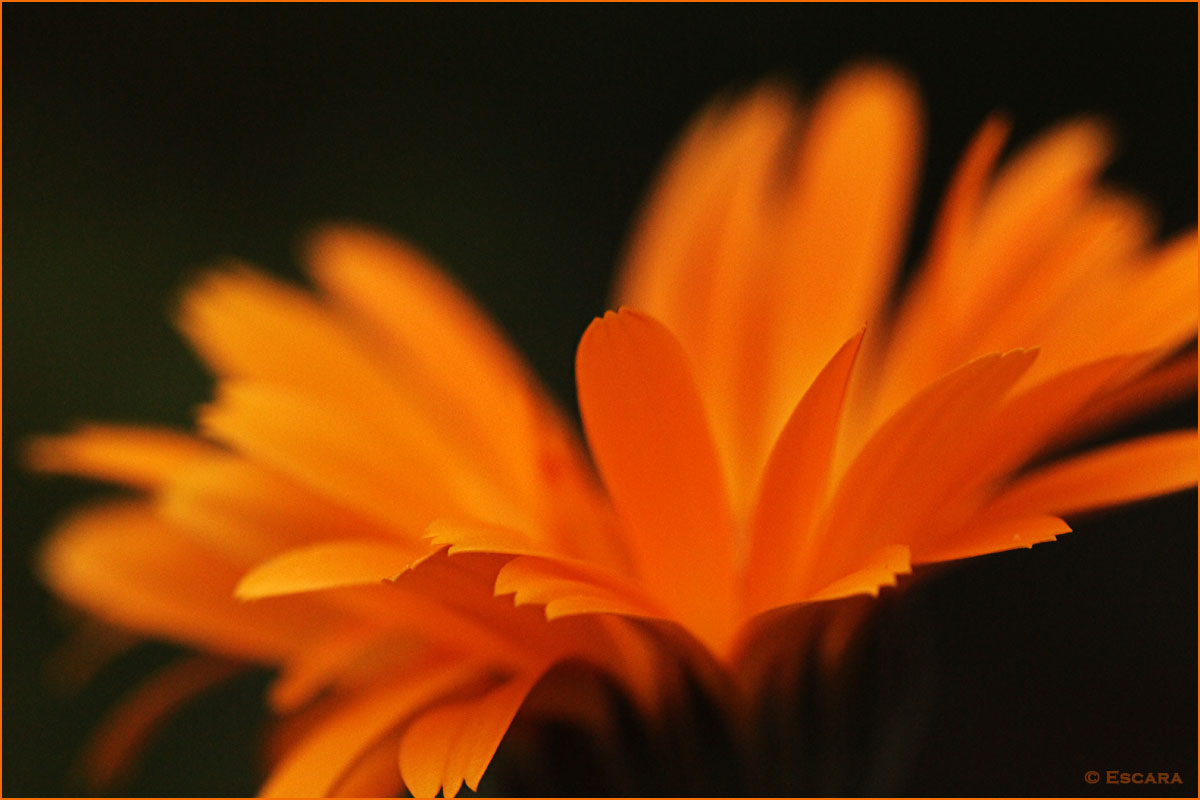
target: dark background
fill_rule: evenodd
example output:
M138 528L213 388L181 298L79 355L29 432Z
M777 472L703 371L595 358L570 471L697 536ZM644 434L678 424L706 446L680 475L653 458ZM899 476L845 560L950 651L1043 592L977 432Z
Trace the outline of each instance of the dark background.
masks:
M3 790L8 796L73 793L66 768L90 724L168 649L150 648L118 662L77 698L51 693L41 677L43 660L61 636L60 618L29 572L32 551L54 518L96 490L74 482L31 479L16 464L23 438L86 418L187 424L193 408L208 397L210 382L167 323L167 307L197 268L232 254L298 278L294 244L317 221L347 219L373 223L408 237L433 253L495 314L570 409L573 349L589 319L604 309L612 268L648 180L685 121L716 92L779 74L810 90L852 59L878 55L908 68L923 86L928 108L927 165L914 241L920 246L931 210L960 150L985 114L998 107L1012 112L1017 142L1064 115L1097 111L1117 124L1123 145L1109 177L1155 202L1167 234L1196 221L1196 9L1194 5L512 6L8 6L3 44L5 301ZM914 756L886 791L917 794L1098 795L1115 793L1083 783L1085 770L1178 771L1185 783L1169 793L1194 796L1196 789L1196 504L1193 492L1082 521L1058 544L976 560L931 575L901 600L931 688L907 730ZM133 793L230 794L254 792L253 749L262 679L245 680L173 722L153 750ZM1153 420L1155 429L1195 424L1191 401Z

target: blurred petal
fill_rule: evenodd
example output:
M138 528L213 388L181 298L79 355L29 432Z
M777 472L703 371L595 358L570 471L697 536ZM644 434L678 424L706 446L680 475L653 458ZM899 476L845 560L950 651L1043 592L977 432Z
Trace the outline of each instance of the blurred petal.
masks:
M928 383L956 365L1002 348L1041 346L1057 360L1052 341L1029 329L1025 303L1015 301L1019 297L1033 297L1040 307L1045 302L1035 288L1038 282L1058 283L1077 272L1076 261L1047 260L1080 217L1111 150L1111 136L1105 127L1091 120L1076 120L1059 126L1023 148L987 187L991 169L1007 134L1007 124L995 119L984 125L962 161L932 237L933 246L898 311L896 329L874 382L873 420L885 419ZM999 344L984 339L985 331L1005 315L1017 315L1017 323L1025 324L1027 337ZM1077 317L1074 311L1058 306L1059 316Z
M1010 514L1047 512L1066 514L1090 510L1183 490L1197 483L1197 434L1193 429L1143 437L1094 450L1044 467L1019 478L1000 495L995 504L994 512Z
M1109 427L1181 400L1195 393L1197 388L1197 352L1192 349L1152 369L1098 398L1072 420L1069 427L1060 434L1058 441L1075 441Z
M262 464L234 456L223 456L204 460L176 477L163 489L157 501L157 508L164 518L187 530L190 535L223 552L237 563L249 567L290 548L334 537L355 539L372 538L398 543L397 532L286 477Z
M399 736L388 736L370 748L352 765L329 793L333 797L399 797L403 793L404 787L395 755Z
M631 246L623 302L661 319L680 340L694 365L696 382L711 414L712 428L737 505L749 503L767 430L764 425L766 333L759 310L767 303L765 278L772 270L767 260L773 256L772 240L784 154L795 127L795 113L788 95L769 84L722 114L718 122L684 146L649 205L647 215Z
M461 441L465 451L503 475L505 484L532 501L539 490L538 463L531 445L538 440L538 427L547 423L565 432L565 424L506 337L476 304L417 250L366 229L333 226L320 231L310 239L308 255L315 278L356 331L378 351L394 376L403 383L404 391L441 424L440 445Z
M158 488L188 466L216 451L212 446L189 435L166 430L128 426L88 424L68 434L38 437L30 442L25 453L27 464L36 471L74 475L123 484L139 489L150 490Z
M511 680L477 698L438 706L417 718L406 730L401 740L399 752L400 770L406 785L415 797L435 797L442 788L446 797L454 797L464 783L474 791L519 708L543 673L535 672Z
M774 327L772 356L768 361L772 376L774 408L767 414L777 432L795 403L835 349L864 325L877 320L899 268L915 185L923 125L917 92L904 75L884 67L867 66L842 72L820 97L801 147L793 193L785 210L776 286L769 294Z
M375 687L341 703L337 710L312 729L306 737L288 750L282 762L276 766L259 793L266 797L318 797L329 793L360 756L390 731L400 726L417 710L479 680L481 673L478 665L466 662L432 662L409 672L397 680Z
M236 663L203 656L195 656L181 660L161 670L122 699L93 733L81 763L85 778L92 788L109 787L124 777L159 726L173 713L197 695L234 676L245 667Z
M239 574L237 568L212 551L192 541L163 523L146 506L125 504L100 507L78 513L58 530L42 552L40 566L43 577L60 595L108 621L143 633L183 642L226 655L267 662L279 660L330 621L315 607L301 614L295 606L281 605L248 609L231 596Z
M179 316L181 327L219 376L259 388L258 395L295 398L294 403L319 403L324 417L348 419L374 437L367 450L385 448L432 475L445 487L461 491L468 501L512 512L514 488L493 460L479 457L480 444L410 383L412 376L390 368L360 334L307 294L245 269L212 273L185 296ZM443 353L448 344L440 341L433 351ZM282 422L295 421L295 414L283 414ZM529 501L528 491L515 495ZM297 424L299 436L305 429Z
M436 440L419 441L398 430L356 416L314 398L264 384L223 384L217 401L202 413L200 424L208 432L312 490L365 515L403 535L417 536L431 520L449 514L473 511L488 519L522 526L526 517L507 500L494 495L489 487L465 477L461 466L450 465L451 455L436 448Z

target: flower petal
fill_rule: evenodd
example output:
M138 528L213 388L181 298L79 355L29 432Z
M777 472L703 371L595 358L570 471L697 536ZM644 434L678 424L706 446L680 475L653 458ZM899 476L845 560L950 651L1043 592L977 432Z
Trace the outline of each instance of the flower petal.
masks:
M518 354L484 312L441 271L417 250L366 229L341 226L321 229L309 241L308 256L315 279L347 315L349 321L386 360L392 372L403 379L406 392L419 400L422 407L443 420L448 433L461 439L468 434L475 457L504 471L511 485L532 497L536 491L537 465L530 448L541 416L554 410Z
M325 419L346 418L373 436L367 450L387 445L396 462L410 463L454 490L470 503L471 497L499 507L528 508L535 500L527 485L514 485L508 473L484 453L479 443L453 416L423 393L418 377L392 368L382 360L370 341L306 293L245 269L211 273L185 295L179 316L181 327L219 376L283 397L300 398L318 405ZM447 342L424 343L436 353L444 353ZM294 415L285 415L282 420L295 422ZM507 425L520 422L502 417Z
M240 580L235 590L236 597L247 600L382 582L395 577L409 567L413 560L424 553L421 548L373 540L336 540L309 545L285 552L257 567Z
M750 550L745 573L745 601L748 613L753 614L789 602L797 560L807 547L820 506L826 492L845 394L864 331L859 332L842 346L814 381L798 404L773 449L762 482L753 517Z
M1049 315L1043 325L1031 335L1043 344L1052 361L1050 368L1074 364L1106 355L1151 351L1161 358L1197 336L1197 232L1193 230L1174 238L1154 252L1125 265L1125 269L1079 282L1078 291L1062 302L1068 312Z
M820 97L800 149L793 194L786 208L775 279L779 282L767 295L771 304L773 348L768 368L772 370L775 408L767 414L778 431L797 400L835 349L863 325L876 322L898 271L913 198L922 137L920 102L915 89L905 76L883 67L867 66L842 73Z
M1072 532L1070 526L1058 517L1046 515L994 518L994 514L985 511L978 520L971 522L939 544L923 548L919 556L914 552L914 560L918 563L928 563L960 559L1020 548L1030 548L1035 544L1053 541L1061 534Z
M227 554L231 560L248 568L291 548L333 538L367 539L374 538L395 544L402 540L396 532L305 487L262 464L236 456L224 455L204 460L173 479L158 496L157 508L165 519L185 529L196 538Z
M1072 420L1070 426L1059 435L1058 441L1077 441L1109 427L1185 398L1195 393L1197 388L1197 351L1193 348L1155 367L1098 398Z
M799 137L798 116L786 94L768 85L728 111L715 109L694 126L649 202L645 223L634 240L621 281L620 302L661 319L678 338L693 362L698 386L712 413L713 433L725 464L735 514L749 515L758 478L773 443L795 403L835 349L880 310L897 267L914 181L921 126L916 93L905 77L885 68L865 65L842 74L819 98L810 123ZM787 174L790 156L795 172Z
M580 407L587 436L601 474L628 532L628 545L644 588L701 637L712 644L732 635L734 592L734 525L720 467L704 413L682 349L662 324L637 312L623 310L592 322L578 350L576 373Z
M453 454L437 448L437 440L415 439L412 432L376 419L363 418L319 399L263 383L223 383L217 401L202 412L200 423L204 430L316 492L395 530L398 536L416 537L431 520L451 514L467 514L524 528L531 526L527 514L491 486L470 477Z
M316 641L309 647L299 651L282 666L278 676L269 687L267 698L271 710L280 715L295 712L313 700L324 689L353 674L353 666L363 657L369 653L383 649L410 651L418 649L418 645L411 642L398 642L395 632L381 625L368 623L349 623Z
M195 656L185 658L161 670L124 697L92 734L81 761L84 776L93 789L109 788L124 777L157 728L174 712L197 695L230 678L244 669L244 665L205 656Z
M762 310L770 287L762 279L771 272L765 262L775 254L772 246L783 154L795 124L792 102L786 94L768 84L729 111L711 129L698 131L694 141L685 145L648 207L647 218L632 243L626 275L630 285L626 302L661 319L679 339L690 356L698 386L710 411L713 435L725 463L735 506L749 504L766 435L763 417L767 377L762 368L767 355Z
M212 446L189 435L166 430L144 427L89 424L63 435L38 437L29 443L25 455L28 465L36 471L75 475L114 482L149 491L158 488L193 463L215 452Z
M387 736L365 752L347 771L330 792L328 796L357 798L368 797L400 797L405 790L395 755L399 736Z
M1054 463L1019 478L998 497L994 506L995 514L1044 513L1069 514L1133 501L1186 489L1197 483L1197 435L1194 429L1148 436L1097 449L1081 455Z
M911 573L910 551L905 545L889 545L879 549L864 560L863 566L850 574L815 592L808 599L812 601L822 601L839 599L856 595L864 595L877 596L880 586L896 586L896 575Z
M330 625L334 620L319 608L292 604L248 608L231 596L239 571L221 555L189 539L157 518L148 506L137 504L115 504L82 511L59 528L41 553L40 568L44 579L59 595L108 621L140 632L190 644L217 653L260 662L275 663Z
M472 663L436 661L409 672L400 679L375 687L341 703L337 710L317 723L305 738L291 747L260 790L260 795L267 797L319 797L329 793L351 766L370 746L404 722L417 710L479 680L483 674L478 665Z
M1020 351L986 356L960 367L920 393L876 432L842 476L818 535L802 559L806 570L799 584L809 591L825 587L849 572L858 569L863 559L889 545L908 544L939 510L946 494L972 473L960 468L975 454L970 445L1019 378L1033 363L1037 351Z
M518 710L543 673L536 671L512 679L479 697L460 702L441 705L419 716L402 735L399 751L400 770L406 785L415 797L435 797L441 788L447 798L456 796L463 783L474 791Z
M496 596L512 594L516 605L534 604L545 605L548 620L575 614L596 613L613 613L631 616L664 617L669 616L638 588L589 564L522 555L505 564L497 575L495 589Z
M924 386L957 365L993 351L1016 346L1051 345L1042 337L1008 340L991 348L981 337L996 317L1025 309L1011 299L1026 281L1058 280L1063 264L1045 261L1054 244L1075 224L1111 151L1111 137L1104 127L1091 120L1078 120L1060 125L1020 151L988 186L991 169L1007 134L1007 125L997 120L985 123L960 164L931 240L935 243L898 309L896 329L875 381L872 420L885 420Z

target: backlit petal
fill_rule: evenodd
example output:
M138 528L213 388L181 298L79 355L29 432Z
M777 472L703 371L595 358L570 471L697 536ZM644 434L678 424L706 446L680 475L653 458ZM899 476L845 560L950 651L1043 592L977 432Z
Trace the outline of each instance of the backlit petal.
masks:
M965 478L960 466L973 455L969 445L1034 359L1037 351L1015 351L1003 355L993 354L966 364L922 392L884 424L855 458L840 481L817 539L804 555L805 576L800 586L816 591L859 567L861 560L889 545L906 544L940 510L942 499Z
M1183 490L1195 485L1197 480L1197 436L1195 431L1180 431L1144 437L1108 446L1043 467L1020 478L1003 492L995 503L996 513L1029 513L1048 512L1064 514L1090 510Z
M745 600L748 613L752 614L794 600L787 595L799 568L798 559L811 544L810 539L817 514L827 490L844 397L863 334L861 332L843 345L818 376L797 406L774 447L764 475L752 522L750 552L745 574Z
M108 481L146 490L156 489L193 463L216 451L212 446L189 435L166 430L129 426L89 424L67 434L39 437L30 442L25 455L30 467L38 471L74 475Z
M708 642L720 641L732 634L734 591L734 525L711 434L682 349L662 324L641 314L625 310L592 322L580 345L576 362L579 400L587 437L605 483L628 530L628 541L643 587Z
M454 797L464 783L471 789L475 789L518 710L543 673L535 672L512 679L477 698L439 706L417 718L404 733L400 743L399 762L404 782L415 797L433 797L443 788L445 797Z
M357 759L373 744L401 724L420 708L478 681L482 675L477 665L467 662L433 662L394 681L375 687L341 703L339 708L311 730L308 736L291 748L260 790L260 795L267 797L318 797L327 794Z
M289 605L248 609L231 595L239 575L237 568L218 554L183 536L162 522L146 506L124 504L96 508L81 512L66 522L50 540L42 553L40 567L45 580L61 595L106 620L145 633L187 643L222 654L270 663L279 659L331 622L318 608L302 610Z
M403 572L417 556L425 554L422 548L373 540L336 540L313 544L286 552L257 567L240 580L235 590L236 597L246 600L382 582Z
M968 558L986 554L1021 548L1030 548L1035 544L1053 541L1060 535L1071 531L1071 527L1057 517L1046 515L1019 517L990 518L986 512L981 518L970 523L940 544L913 551L913 560L918 563L934 562Z

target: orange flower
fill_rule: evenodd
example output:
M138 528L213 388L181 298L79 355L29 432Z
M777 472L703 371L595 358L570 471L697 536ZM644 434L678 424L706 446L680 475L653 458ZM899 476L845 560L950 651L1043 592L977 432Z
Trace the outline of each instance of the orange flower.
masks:
M597 478L571 427L491 322L416 251L367 231L335 228L316 235L308 252L316 296L239 267L214 271L184 296L179 325L220 379L216 399L200 412L198 436L105 425L36 441L29 457L42 470L81 474L133 487L138 496L81 512L62 526L42 553L43 576L60 595L113 625L191 645L203 654L159 675L113 717L90 761L95 776L112 776L160 713L245 662L278 670L267 701L285 719L273 741L265 795L384 794L405 787L421 797L476 786L518 709L551 666L581 660L619 680L651 715L678 678L665 649L734 678L729 704L759 693L756 631L770 609L876 592L913 566L1044 543L1069 530L1059 516L1184 489L1196 483L1196 431L1162 433L1054 458L1116 422L1190 393L1196 382L1196 231L1156 245L1144 206L1097 183L1111 145L1103 125L1080 119L1050 131L995 169L1008 129L999 118L985 122L952 181L920 269L892 303L914 188L921 131L918 98L905 78L881 66L846 71L802 114L785 91L768 85L739 102L712 106L686 135L650 200L618 284L620 309L592 322L576 358L580 411ZM561 694L554 712L587 714L588 703Z

